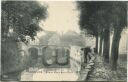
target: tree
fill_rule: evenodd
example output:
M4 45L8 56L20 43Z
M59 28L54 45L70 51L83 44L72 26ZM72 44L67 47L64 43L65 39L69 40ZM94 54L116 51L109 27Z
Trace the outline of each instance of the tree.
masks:
M79 23L81 28L83 29L83 28L88 30L89 32L89 34L91 34L95 36L96 38L96 50L98 53L98 37L103 38L101 39L102 41L104 37L102 36L105 35L108 37L105 37L104 52L104 59L108 59L109 60L107 56L109 56L108 51L109 53L109 28L108 24L109 26L108 22L109 24L108 18L110 17L106 16L107 14L108 9L110 8L105 5L109 3L103 2L78 2L78 9L79 9L81 13L80 14L80 23ZM102 43L101 40L100 42ZM103 32L105 33L102 33ZM100 47L101 49L101 46Z
M13 29L13 31L15 34L17 38L14 39L16 39L20 38L20 40L24 42L25 41L25 36L29 36L33 39L34 39L34 35L35 37L37 31L41 30L41 29L38 25L38 24L40 20L40 19L44 19L45 20L47 16L47 7L41 5L37 2L33 1L2 1L2 21L1 19L2 25L1 23L2 27L2 37L3 39L7 38L9 33L9 29Z
M99 2L85 2L83 1L79 2L78 0L77 4L78 2L78 8L80 11L80 19L79 23L81 28L81 30L86 29L88 33L96 37L96 51L98 54L98 43L99 29L99 24L97 24L97 20L98 22L97 17L97 12L100 7L99 3L100 4Z
M111 56L111 62L112 70L116 70L117 68L117 63L119 52L119 46L121 35L122 30L127 26L127 3L123 2L115 2L114 4L113 2L111 15L112 19L112 23L114 31L112 43Z
M25 69L29 66L30 60L29 62L30 58L29 55L27 51L27 48L25 48L26 50L21 49L18 47L22 46L17 43L17 41L21 41L26 43L27 42L25 37L28 36L30 36L33 40L35 35L36 37L36 33L41 30L41 29L38 24L42 18L42 20L45 20L47 17L47 7L40 5L38 2L34 1L2 1L2 11L1 24L2 40L1 44L2 50L1 49L2 54L1 54L2 74L14 73L20 72L21 71ZM12 74L13 75L15 74Z
M99 55L102 55L103 43L103 33L104 35L103 31L104 33L103 29L100 35L100 42L99 51Z
M80 14L80 27L83 28L87 29L87 30L89 29L93 35L98 36L96 35L100 36L100 52L101 54L102 46L102 42L104 42L103 53L104 61L108 63L109 61L109 56L110 40L110 34L113 30L114 32L112 43L111 56L111 61L112 69L116 69L117 65L118 55L119 54L118 52L120 39L122 30L123 30L125 26L126 28L127 22L127 4L124 2L78 2L78 8L79 8L81 13ZM102 32L104 33L99 33Z

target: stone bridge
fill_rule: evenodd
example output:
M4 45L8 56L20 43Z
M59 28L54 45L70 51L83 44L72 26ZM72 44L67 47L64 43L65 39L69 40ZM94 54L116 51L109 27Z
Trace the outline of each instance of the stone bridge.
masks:
M50 47L54 47L54 49L59 49L57 48L64 47L66 49L70 50L70 46L63 46L51 45L29 45L28 47L28 51L33 48L37 50L38 51L38 55L42 55L43 51L42 53L43 49L43 48Z

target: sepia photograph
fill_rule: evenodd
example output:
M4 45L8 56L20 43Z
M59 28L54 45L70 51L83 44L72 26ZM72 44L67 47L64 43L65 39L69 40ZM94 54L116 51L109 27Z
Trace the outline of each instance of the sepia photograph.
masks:
M0 59L1 57L0 68L0 81L7 82L12 81L86 81L95 82L104 81L109 82L107 81L117 82L115 81L126 82L127 80L127 66L128 44L128 25L127 27L128 19L128 1L93 1L63 0L6 0L2 0L1 3L1 52Z

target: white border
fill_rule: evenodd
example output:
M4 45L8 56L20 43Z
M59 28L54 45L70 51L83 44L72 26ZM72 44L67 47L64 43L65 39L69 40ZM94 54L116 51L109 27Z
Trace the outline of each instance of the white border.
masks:
M1 1L128 1L128 0L0 0L0 74L1 76ZM128 36L127 39L127 45L126 43L127 47L127 61L128 59ZM128 22L128 10L127 11L127 24ZM127 69L128 67L128 60L127 62ZM128 69L127 71L127 76L128 76ZM127 7L128 9L128 4L127 3ZM128 77L127 77L127 81L128 81ZM0 78L1 78L2 77L0 77Z

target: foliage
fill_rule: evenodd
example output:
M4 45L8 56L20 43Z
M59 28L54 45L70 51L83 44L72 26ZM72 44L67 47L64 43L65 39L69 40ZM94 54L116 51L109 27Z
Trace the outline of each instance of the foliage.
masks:
M11 29L12 29L16 40L19 38L23 42L27 40L25 40L25 36L29 36L33 39L34 39L34 35L35 37L37 31L41 30L41 29L38 25L39 21L42 19L46 19L47 15L47 7L43 6L41 6L38 2L32 1L2 1L2 15L1 19L2 31L2 38L6 39L8 36L10 32L8 31Z
M90 34L97 36L98 28L98 23L96 22L99 22L97 18L99 18L97 13L98 13L99 8L100 10L101 4L102 3L96 2L86 2L82 1L84 2L80 1L82 2L78 2L78 8L80 11L80 21L79 22L81 29L87 29L87 30L89 33Z
M2 42L1 49L2 49L1 52L1 70L2 74L14 73L18 73L16 72L21 71L27 68L29 64L30 60L30 56L25 54L28 54L27 49L26 51L24 50L20 50L18 46L17 48L18 44L15 44L17 43L13 40L11 39L13 38L9 37L10 39L5 40L7 41Z
M79 2L78 0L77 4L78 2L78 8L80 11L80 20L79 22L81 29L86 29L92 32L91 34L95 35L98 33L96 32L101 32L101 31L103 28L108 29L110 29L110 27L113 28L118 28L118 26L121 27L125 27L127 23L126 24L127 17L126 19L127 6L125 2L94 2L96 1L90 2L81 1Z
M120 30L127 26L127 3L123 2L117 2L115 3L112 4L111 12L111 16L110 14L111 18L111 22L113 23L113 27L116 29L119 29Z

